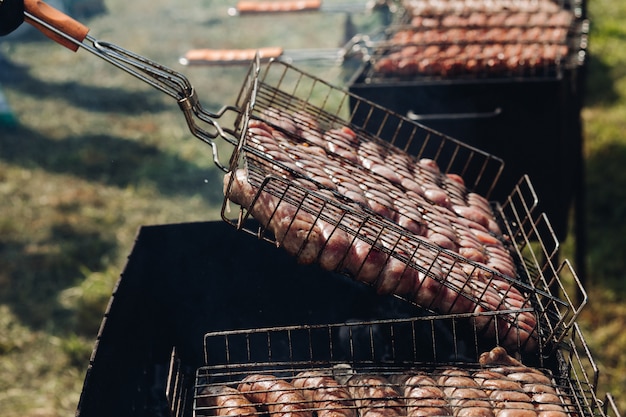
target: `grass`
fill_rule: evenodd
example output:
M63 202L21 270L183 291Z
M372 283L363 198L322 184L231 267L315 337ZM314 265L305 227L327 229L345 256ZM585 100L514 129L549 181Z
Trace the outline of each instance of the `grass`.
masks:
M93 342L112 288L133 245L136 232L141 225L199 221L218 219L221 200L220 172L213 165L208 147L191 136L175 101L84 51L73 53L32 32L0 42L0 83L20 123L15 129L0 128L0 406L3 416L53 417L74 414ZM626 304L625 253L626 173L622 168L626 160L626 28L626 3L608 0L595 0L589 4L592 24L587 92L583 112L587 226L588 235L586 284L591 300L579 320L601 370L599 393L615 393L621 410L626 410L626 398L621 394L626 383ZM185 50L196 47L248 47L274 45L278 38L284 48L334 47L342 43L343 16L310 14L303 20L285 16L278 25L270 18L231 18L225 15L230 3L225 0L180 0L138 1L107 0L108 13L86 20L94 38L110 41L186 74L194 85L205 108L213 111L233 102L245 75L246 68L181 67L176 60ZM340 81L340 74L311 67L311 72L330 82ZM572 259L575 237L571 233L564 245L564 255ZM356 22L365 31L376 25L371 17L361 17Z
M591 35L589 67L586 103L582 113L585 131L586 190L587 198L586 202L588 243L587 262L590 303L580 320L604 377L604 388L618 396L618 404L623 413L626 408L626 400L623 396L623 389L626 385L626 338L623 330L626 326L626 307L624 300L626 293L626 257L625 224L626 204L626 173L623 168L626 158L626 74L626 51L624 47L626 40L626 31L622 23L626 20L626 5L619 2L601 0L590 2Z

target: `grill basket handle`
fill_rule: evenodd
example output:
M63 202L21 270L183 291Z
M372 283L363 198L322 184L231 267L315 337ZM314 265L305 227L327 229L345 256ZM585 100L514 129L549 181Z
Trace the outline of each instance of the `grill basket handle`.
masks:
M79 49L79 45L65 38L50 30L33 19L35 17L45 22L74 39L79 43L85 39L89 31L88 27L61 12L55 8L40 0L24 0L25 17L25 21L32 25L48 37L58 43L75 52Z
M502 109L498 107L492 111L486 112L458 113L425 114L418 114L410 110L407 113L407 118L414 121L442 120L446 120L449 119L453 120L458 119L479 119L496 117L502 113Z

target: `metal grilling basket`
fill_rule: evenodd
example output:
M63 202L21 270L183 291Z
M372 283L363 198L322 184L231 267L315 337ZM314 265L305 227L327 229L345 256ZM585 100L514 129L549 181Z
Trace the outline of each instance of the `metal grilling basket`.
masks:
M557 411L564 416L604 416L606 411L596 392L598 373L597 368L578 326L559 351L549 356L510 357L501 349L495 347L498 341L477 338L476 328L468 329L456 315L307 326L293 326L208 333L205 337L205 365L197 370L192 391L179 386L180 410L192 408L195 415L223 415L228 403L219 402L223 388L244 390L251 375L255 375L259 383L256 391L247 391L248 397L272 392L274 380L288 381L302 397L285 395L290 385L282 384L276 397L255 402L249 413L256 415L275 406L299 406L296 412L324 413L324 407L332 407L334 412L348 415L367 406L388 410L398 406L404 413L440 407L439 415L457 415L466 407L476 407L480 405L463 403L463 389L472 388L472 393L485 392L482 412L488 415L499 411L498 399L509 395L518 399L529 398L531 409ZM349 391L351 401L316 401L307 395L307 390L314 390L302 380L313 375L331 377L338 385L319 385L333 390L351 386L352 380L367 376L366 389ZM424 386L429 386L428 395L421 399L415 398L416 392L423 392ZM454 383L446 380L446 376L462 377L463 381ZM510 403L505 407L523 410L523 405ZM492 362L486 353L503 355ZM288 403L297 399L304 402L300 404ZM380 403L369 403L376 398ZM493 378L507 381L494 382Z
M503 168L503 162L493 156L408 120L375 104L332 86L285 63L273 61L256 78L254 96L243 90L238 107L253 102L241 134L242 139L231 161L231 174L244 167L251 188L248 199L242 198L236 176L231 175L225 186L224 219L240 229L284 247L304 264L316 260L326 269L342 272L376 287L380 293L393 293L432 311L443 313L468 312L464 304L467 299L481 311L513 310L531 307L549 324L537 326L543 340L559 341L580 311L564 286L564 279L581 287L569 263L556 264L559 244L545 215L534 213L538 200L528 177L523 177L504 202L491 204L495 219L501 224L501 241L492 243L506 248L516 259L516 272L508 275L467 259L392 221L371 205L365 207L342 194L343 173L333 176L333 165L339 166L347 176L365 182L374 177L394 199L401 199L406 190L384 174L372 175L375 168L365 169L352 161L350 155L330 151L315 162L326 169L319 174L306 164L304 153L314 153L317 134L345 129L358 132L355 147L359 149L374 145L385 158L384 162L397 171L403 170L398 160L406 161L417 170L423 160L435 161L440 170L436 177L448 191L451 200L467 198L469 188L489 195ZM495 304L484 303L485 288L473 293L468 280L454 278L460 268L471 276L480 276L487 287L508 282L531 298L513 307L504 301ZM499 332L502 341L518 348L528 348L526 335L505 328L519 319L517 313L503 323L487 323L486 331ZM403 289L388 278L387 269L398 260L400 264L401 281L414 272L421 277L415 287ZM281 139L279 152L269 143L259 142L259 134L251 134L260 120L279 133ZM446 221L428 201L422 201L416 212L434 229ZM365 241L367 248L356 269L351 263L352 247ZM275 224L284 217L283 213L290 213L290 220L302 216L306 226L289 222L281 228ZM464 188L456 188L448 179L456 172L466 181ZM294 133L284 120L298 120L301 131ZM430 297L421 298L430 288L430 279L436 287ZM371 265L381 265L369 275L362 271ZM379 197L382 213L392 209ZM233 200L240 204L239 211L230 211ZM291 234L301 233L305 239L290 239ZM320 243L315 233L326 234ZM376 256L382 259L379 264L369 258ZM254 217L260 224L247 222ZM283 149L290 158L284 158Z

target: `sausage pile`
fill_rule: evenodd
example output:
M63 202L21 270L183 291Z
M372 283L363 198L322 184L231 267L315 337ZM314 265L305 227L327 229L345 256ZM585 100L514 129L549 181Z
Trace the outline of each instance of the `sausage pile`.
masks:
M286 115L273 112L266 117L272 124L256 120L250 121L247 132L247 166L227 174L224 179L225 197L245 208L264 228L273 233L276 243L304 264L318 263L324 269L345 273L376 288L379 294L395 294L426 308L446 314L508 310L505 314L479 316L475 321L480 330L491 335L497 333L504 345L535 349L537 320L529 308L528 296L509 283L517 276L517 268L508 246L508 237L502 233L489 203L484 197L467 189L462 178L454 174L444 174L432 159L416 159L392 146L357 134L347 127L323 130L306 115ZM262 187L262 181L270 176L275 179Z
M319 368L299 372L289 380L265 373L255 373L247 375L232 386L221 385L202 388L196 398L198 414L217 416L248 416L265 413L272 417L445 417L567 417L574 411L567 395L550 376L537 369L526 366L509 356L503 348L498 347L481 355L479 365L467 368L442 366L426 369L404 369L380 371L365 370L339 376L334 374L332 368Z
M472 74L490 75L509 74L522 74L526 72L553 68L568 55L567 36L574 17L571 11L562 9L553 1L515 1L507 5L505 1L442 1L414 0L405 3L410 19L410 28L400 28L392 34L374 60L374 71L381 76L408 76L425 75L452 76Z

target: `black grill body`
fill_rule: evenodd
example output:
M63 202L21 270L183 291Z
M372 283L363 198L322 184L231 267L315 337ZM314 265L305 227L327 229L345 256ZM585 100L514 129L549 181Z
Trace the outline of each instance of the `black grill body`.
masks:
M244 360L247 354L222 345L211 351L206 343L206 333L302 325L302 331L316 325L423 317L423 324L411 337L418 337L425 355L419 359L431 363L453 358L474 362L479 352L490 350L497 344L495 338L482 338L466 321L440 320L421 309L398 298L378 295L373 288L341 275L327 272L313 265L298 265L293 257L268 242L241 231L222 221L149 226L142 227L107 308L88 367L76 415L80 417L161 417L189 417L193 415L195 373L207 364L207 358L223 358L226 351ZM598 368L590 359L586 345L576 346L571 342L571 353L559 349L550 354L521 354L520 359L528 366L548 369L567 386L597 380L588 372ZM581 391L580 415L600 415L594 385L574 388ZM355 335L354 351L367 352L372 342L372 334ZM375 336L376 351L383 352L395 345L393 339ZM293 352L278 349L271 354L272 360L280 360L281 356L306 354L310 350ZM312 346L310 352L329 352L322 337L321 346ZM405 352L410 357L421 354L421 350ZM437 359L432 359L430 352L436 352Z
M357 320L415 316L421 314L420 310L397 298L377 296L371 288L341 275L328 273L314 266L297 265L293 257L267 243L220 221L142 227L105 315L87 372L77 414L82 417L170 416L170 402L166 396L171 356L174 348L181 365L181 370L192 384L195 370L204 364L203 338L206 332L286 325L319 324ZM191 415L190 409L183 415Z

